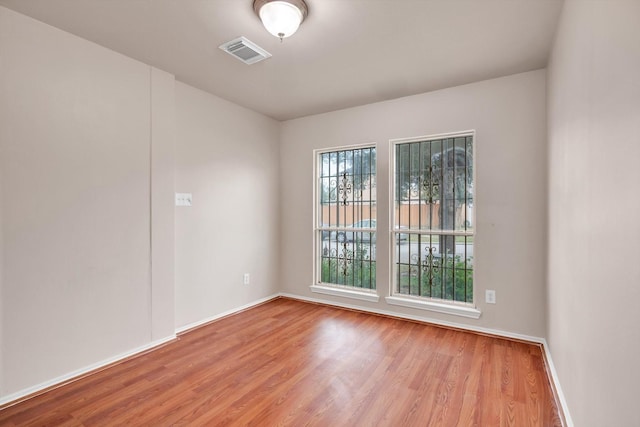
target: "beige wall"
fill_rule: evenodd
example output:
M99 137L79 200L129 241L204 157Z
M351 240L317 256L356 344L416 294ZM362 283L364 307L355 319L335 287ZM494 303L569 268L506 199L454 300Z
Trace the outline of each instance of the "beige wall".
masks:
M573 420L577 426L640 426L640 413L637 407L637 388L640 383L640 313L637 308L640 296L640 199L637 195L640 180L640 2L619 0L601 1L566 1L557 35L549 71L549 223L548 280L549 296L548 341Z
M181 83L176 84L176 191L193 194L193 207L176 208L176 327L180 328L279 292L278 271L278 220L279 216L278 155L279 123L266 117ZM251 273L251 285L243 285L243 273Z
M150 156L151 165L151 280L153 285L151 295L152 319L152 340L155 341L174 334L175 310L175 270L174 266L175 256L174 226L175 220L174 204L175 174L175 76L151 67L151 126L152 144Z
M279 123L265 117L175 81L173 76L11 11L0 6L0 90L0 282L0 345L0 402L174 335L176 328L196 323L278 292L278 180ZM193 192L194 207L174 209L174 191ZM242 274L251 273L251 285L242 285Z
M173 275L156 282L151 280L151 257L173 269L172 229L161 230L151 242L151 216L172 223L172 186L157 188L151 205L152 167L160 172L157 178L172 182L172 112L162 106L173 99L173 77L148 66L61 31L0 7L0 180L2 187L0 203L2 311L2 379L0 399L145 345L151 341L173 335ZM152 138L152 117L157 123ZM152 148L159 148L155 156L151 159Z
M378 292L381 296L389 295L389 234L384 231L389 221L389 139L476 129L477 182L476 295L483 315L477 321L449 315L387 305L383 298L376 304L322 295L322 299L389 311L543 337L545 333L546 161L545 71L541 70L400 99L283 122L281 142L280 174L282 239L280 249L282 289L287 292L305 297L319 297L308 289L313 282L312 229L313 149L374 142L378 146L377 207L379 234L377 238ZM498 304L490 306L484 303L484 289L496 289Z

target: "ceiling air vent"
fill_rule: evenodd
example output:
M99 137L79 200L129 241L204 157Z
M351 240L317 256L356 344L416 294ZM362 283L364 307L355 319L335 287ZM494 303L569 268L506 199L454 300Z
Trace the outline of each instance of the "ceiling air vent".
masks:
M266 51L244 37L240 37L225 43L219 46L219 48L225 51L246 64L252 64L271 57L272 55Z

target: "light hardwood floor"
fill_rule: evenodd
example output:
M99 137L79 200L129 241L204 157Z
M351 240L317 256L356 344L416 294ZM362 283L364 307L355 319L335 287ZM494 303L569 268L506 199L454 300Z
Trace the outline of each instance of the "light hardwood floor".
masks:
M180 425L331 426L557 426L561 423L542 359L541 348L537 345L287 299L280 298L181 335L177 341L74 382L0 411L0 426Z

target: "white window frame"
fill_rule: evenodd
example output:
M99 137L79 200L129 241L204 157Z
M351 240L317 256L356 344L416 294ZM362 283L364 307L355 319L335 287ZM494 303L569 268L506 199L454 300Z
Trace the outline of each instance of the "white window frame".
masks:
M322 239L318 238L321 230L319 223L321 205L318 199L318 159L320 155L325 153L358 149L375 148L377 153L380 149L374 141L370 143L356 144L343 146L331 147L313 150L313 174L312 178L313 198L312 232L313 252L313 281L310 287L312 292L328 295L337 296L371 302L379 302L379 296L377 292L378 287L376 282L376 289L368 289L358 288L336 284L326 283L320 281L321 270L320 265L320 256L322 252ZM379 234L378 229L366 228L358 228L356 232L371 232ZM375 174L377 180L378 172L378 163L376 154ZM376 228L380 223L376 219ZM376 273L376 280L379 278ZM376 206L378 204L376 196ZM334 231L338 231L337 227Z
M474 247L474 259L476 252L476 238L477 224L475 220L477 201L476 191L477 185L476 150L477 142L475 129L465 131L430 135L389 140L389 165L390 175L389 183L390 237L390 252L389 285L390 295L384 298L388 304L437 312L470 318L477 319L482 315L476 304L477 298L476 266L474 263L473 274L473 301L470 303L426 297L411 296L398 293L396 280L397 276L397 260L396 239L399 234L408 232L396 227L396 211L395 207L396 191L396 146L400 144L426 141L439 139L471 136L473 141L474 154L472 159L473 177L474 226L472 232ZM456 231L446 232L447 235L455 235ZM423 234L430 234L434 235L439 233L428 232Z

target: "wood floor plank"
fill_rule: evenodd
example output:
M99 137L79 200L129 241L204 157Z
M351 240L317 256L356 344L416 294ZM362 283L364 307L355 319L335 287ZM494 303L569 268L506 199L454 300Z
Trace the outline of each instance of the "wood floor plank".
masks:
M180 335L179 339L156 350L118 364L0 411L0 426L103 426L138 425L233 426L240 425L277 426L353 426L357 425L420 426L561 426L561 421L547 375L540 346L452 329L287 299L280 298Z

